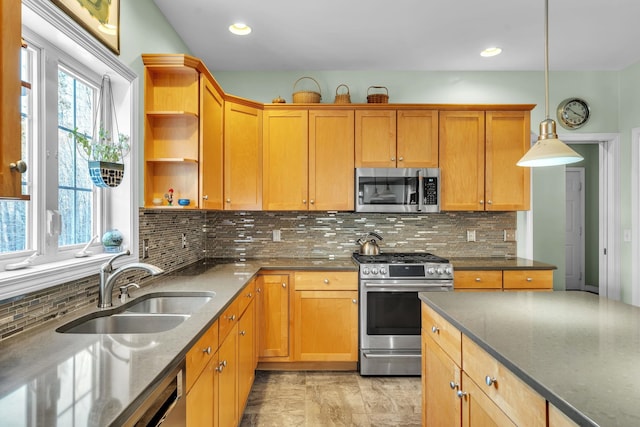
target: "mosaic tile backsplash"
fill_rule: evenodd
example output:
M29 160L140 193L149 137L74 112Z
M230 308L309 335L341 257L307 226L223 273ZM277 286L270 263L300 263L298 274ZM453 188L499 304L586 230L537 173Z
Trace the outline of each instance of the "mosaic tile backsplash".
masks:
M356 240L372 230L384 237L380 245L382 251L428 251L443 257L508 256L516 255L516 242L503 242L504 229L516 229L516 212L465 212L429 214L361 214L342 212L229 212L182 210L155 210L139 209L140 254L143 239L149 239L149 257L143 261L159 266L169 273L204 258L349 258L358 248ZM0 341L38 326L47 321L97 302L98 278L96 271L96 275L0 302ZM143 273L134 272L118 281L132 280L144 286ZM476 230L476 242L467 242L466 230ZM274 241L274 230L280 234L280 241ZM182 247L182 234L186 238L186 248Z

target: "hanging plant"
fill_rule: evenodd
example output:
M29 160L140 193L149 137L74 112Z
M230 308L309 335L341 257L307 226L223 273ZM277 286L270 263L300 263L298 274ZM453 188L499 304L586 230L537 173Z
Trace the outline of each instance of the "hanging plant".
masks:
M90 177L96 186L104 188L109 187L117 187L121 182L124 175L124 168L123 159L130 151L129 136L118 132L117 119L109 75L104 75L102 81L94 119L93 135L91 137L81 132L76 128L68 134L73 139L80 155L88 161ZM118 135L115 141L113 135Z

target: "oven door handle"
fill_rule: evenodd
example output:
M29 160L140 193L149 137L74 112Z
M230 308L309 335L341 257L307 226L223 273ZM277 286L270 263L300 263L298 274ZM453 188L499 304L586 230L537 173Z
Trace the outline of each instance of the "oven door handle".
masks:
M424 288L426 292L430 289L453 288L453 283L450 281L433 281L435 282L425 283L424 282L418 283L396 283L392 284L386 283L378 283L364 282L364 286L367 288L382 288L401 291L408 288Z

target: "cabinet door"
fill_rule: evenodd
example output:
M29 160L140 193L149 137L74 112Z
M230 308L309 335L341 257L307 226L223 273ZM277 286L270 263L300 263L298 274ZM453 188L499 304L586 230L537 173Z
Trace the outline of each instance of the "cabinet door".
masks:
M262 210L262 112L257 108L226 100L225 105L224 158L224 210Z
M309 210L354 210L354 110L310 110L309 118Z
M355 167L396 167L396 110L355 110Z
M238 403L239 413L241 413L245 407L252 386L255 378L255 306L254 301L252 299L238 323Z
M397 110L397 167L413 167L417 168L434 167L438 167L438 111L432 110Z
M462 385L463 392L462 403L462 427L514 427L518 426L500 409L500 407L481 391L479 387L463 372ZM530 425L525 422L523 425Z
M294 360L299 361L352 361L358 361L358 291L295 291L295 298L294 345L295 351Z
M423 329L422 336L422 373L423 425L438 427L453 427L461 425L461 400L456 394L460 387L461 381L461 369L440 347L429 335L427 331ZM453 382L454 388L450 387Z
M219 389L218 396L218 420L219 426L237 426L239 417L237 385L238 369L237 349L238 341L238 323L236 322L229 334L220 346L218 353L219 364L218 365L218 385Z
M444 111L439 113L439 162L441 170L441 209L445 211L471 211L484 210L484 178L485 170L484 166L485 144L484 112L472 111Z
M548 427L578 427L578 424L570 419L554 405L548 402L548 409L549 417Z
M200 162L199 166L200 184L200 206L205 209L214 209L221 210L223 206L223 126L224 100L214 84L203 74L201 74L201 87L200 94L201 98L200 111Z
M215 404L217 399L217 385L216 368L218 365L218 355L216 353L208 364L186 396L186 420L187 426L212 427L216 426L217 410L217 405Z
M264 112L263 141L264 170L263 179L263 210L308 210L308 110L272 110Z
M21 44L21 3L17 0L3 0L0 5L0 21L2 25L2 41L0 45L0 61L2 68L0 75L0 129L2 133L2 141L0 145L0 192L0 198L21 198L21 174L9 168L10 163L13 163L22 158L21 151L20 95L21 91L20 66Z
M258 329L259 348L258 351L260 359L274 357L285 358L289 356L289 275L263 275L258 278L258 283L261 290L257 295Z
M506 211L513 210L530 210L530 168L516 166L517 161L524 155L530 145L530 111L486 111L486 157L485 161L486 173L486 210Z

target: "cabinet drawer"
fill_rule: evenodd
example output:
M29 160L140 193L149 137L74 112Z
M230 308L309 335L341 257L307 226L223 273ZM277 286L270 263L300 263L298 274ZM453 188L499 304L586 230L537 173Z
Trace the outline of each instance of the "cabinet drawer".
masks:
M477 270L472 271L455 271L453 278L453 289L502 289L502 270L489 270L485 271Z
M218 321L219 327L219 340L223 341L233 327L237 322L239 318L239 314L240 301L241 297L238 297L230 304L220 317Z
M357 279L357 272L323 271L319 272L295 272L295 290L358 290Z
M546 401L537 393L485 351L467 337L462 336L462 347L463 369L468 375L490 399L494 402L518 425L534 427L539 426L546 426ZM493 381L491 385L487 385L488 381Z
M503 273L504 289L547 289L551 290L553 287L553 274L552 270L508 270Z
M236 298L239 304L238 310L240 315L243 313L249 304L255 296L256 292L256 281L252 280L242 291L240 295Z
M423 302L422 304L422 328L451 358L458 366L462 366L461 347L461 332Z
M197 379L218 348L218 321L216 321L193 346L187 353L185 362L186 370L186 387L188 391Z

